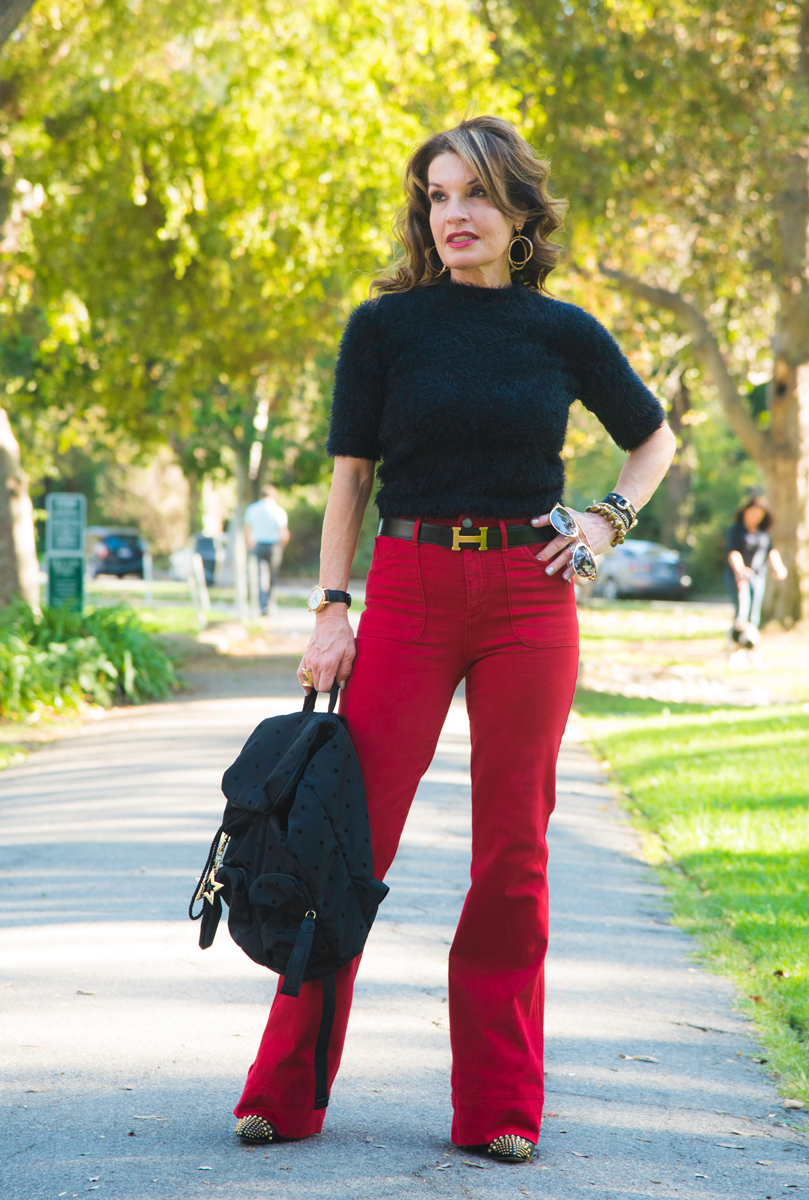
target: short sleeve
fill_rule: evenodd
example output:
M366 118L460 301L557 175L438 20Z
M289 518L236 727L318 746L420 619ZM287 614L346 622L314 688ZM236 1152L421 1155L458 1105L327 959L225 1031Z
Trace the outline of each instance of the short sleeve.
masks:
M343 333L336 367L329 437L327 443L328 456L345 456L376 460L381 459L382 451L379 434L384 397L385 373L381 352L383 339L378 326L377 302L367 301L354 311Z
M611 335L595 318L578 309L585 326L573 349L574 358L573 369L579 385L578 398L596 416L619 447L627 452L636 448L665 422L665 413L660 403L634 371Z
M726 544L728 553L735 551L743 553L746 548L745 533L743 525L739 523L735 523L728 531Z

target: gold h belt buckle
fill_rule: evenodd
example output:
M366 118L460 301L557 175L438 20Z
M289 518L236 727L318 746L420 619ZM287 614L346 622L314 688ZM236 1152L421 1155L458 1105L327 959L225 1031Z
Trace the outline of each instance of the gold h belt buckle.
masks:
M479 535L461 535L461 526L452 528L453 538L452 550L457 551L461 551L462 547L461 543L477 543L480 551L487 551L487 541L488 527L480 527Z

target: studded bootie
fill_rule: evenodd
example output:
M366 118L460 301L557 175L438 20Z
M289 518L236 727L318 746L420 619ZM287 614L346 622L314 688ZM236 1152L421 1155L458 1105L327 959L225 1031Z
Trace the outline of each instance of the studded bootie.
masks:
M245 1144L268 1144L281 1141L280 1136L272 1124L261 1116L255 1115L249 1115L238 1120L234 1132Z
M487 1156L499 1162L513 1164L521 1164L530 1162L535 1148L534 1144L527 1139L518 1135L506 1134L497 1138L489 1144L486 1149Z

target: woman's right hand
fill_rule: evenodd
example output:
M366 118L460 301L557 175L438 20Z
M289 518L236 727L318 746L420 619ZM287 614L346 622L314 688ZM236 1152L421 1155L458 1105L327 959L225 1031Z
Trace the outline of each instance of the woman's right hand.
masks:
M342 604L335 604L316 617L315 629L304 654L297 673L301 686L307 694L312 690L303 683L302 673L305 668L312 671L315 690L328 693L335 679L342 688L352 672L356 651L354 636L345 608Z

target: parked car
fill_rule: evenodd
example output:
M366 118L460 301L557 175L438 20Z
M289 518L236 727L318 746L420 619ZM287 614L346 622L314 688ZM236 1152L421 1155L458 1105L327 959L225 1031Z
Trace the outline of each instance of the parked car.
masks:
M136 529L120 527L93 527L87 528L86 559L90 578L105 574L121 577L128 575L144 578L144 553L149 549Z
M659 544L641 540L630 540L614 548L599 560L598 575L593 594L607 599L648 597L667 598L682 598L687 595L691 585L691 579L686 572L678 553Z

